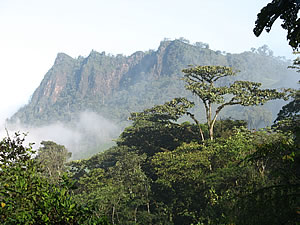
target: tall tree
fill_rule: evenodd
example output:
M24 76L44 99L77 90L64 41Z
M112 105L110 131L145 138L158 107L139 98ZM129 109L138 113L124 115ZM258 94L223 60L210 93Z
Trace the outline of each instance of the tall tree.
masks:
M69 151L65 148L65 146L54 143L56 142L48 141L42 141L41 144L43 146L38 149L38 154L36 158L37 161L41 163L44 169L44 170L43 174L50 179L54 181L57 181L62 174L66 171L64 163L65 164L67 160L71 157L71 152L67 152Z
M222 109L227 106L234 105L250 106L253 105L261 105L270 100L277 99L285 97L285 93L279 92L275 89L260 89L261 83L246 81L236 81L230 85L224 86L219 86L219 79L233 76L237 73L230 67L220 66L198 66L189 68L183 70L184 74L184 78L183 79L186 83L185 87L202 100L206 111L206 117L210 138L213 141L214 135L213 129L218 116ZM213 113L213 104L218 104L214 114Z

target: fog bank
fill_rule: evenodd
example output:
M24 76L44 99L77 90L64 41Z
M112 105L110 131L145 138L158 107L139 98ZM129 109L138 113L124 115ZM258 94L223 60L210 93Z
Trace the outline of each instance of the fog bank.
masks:
M98 152L106 149L114 144L113 140L119 136L121 130L117 125L100 115L94 112L86 111L78 114L78 120L71 123L65 123L59 122L50 124L45 126L33 127L26 126L20 123L11 124L7 124L1 127L0 134L1 139L7 136L5 128L7 129L10 136L13 136L15 132L19 131L21 133L27 133L26 144L31 143L35 143L32 148L39 149L41 141L53 141L60 145L64 145L72 154L72 159L86 158Z

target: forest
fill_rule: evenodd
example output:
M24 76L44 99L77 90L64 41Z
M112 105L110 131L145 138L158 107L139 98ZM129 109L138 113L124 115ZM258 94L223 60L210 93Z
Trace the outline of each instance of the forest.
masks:
M115 141L116 145L102 152L97 153L86 159L70 160L72 153L64 146L51 141L43 141L36 151L31 144L25 145L26 135L18 132L13 135L7 132L7 136L0 141L0 224L107 224L131 225L135 224L188 225L253 225L282 224L289 225L300 224L300 94L299 89L288 88L280 89L262 86L260 82L243 80L243 71L228 65L192 65L181 69L183 86L175 93L191 93L167 100L161 104L154 104L145 109L130 113L130 123ZM273 23L279 16L283 21L283 29L287 29L287 38L295 53L300 45L297 13L299 8L297 1L282 1L274 0L262 9L258 16L254 32L258 37L264 29L269 32ZM287 101L278 113L274 122L261 129L257 129L244 119L220 118L221 112L232 106L250 109L279 99ZM291 66L293 70L300 71L300 62L298 57Z

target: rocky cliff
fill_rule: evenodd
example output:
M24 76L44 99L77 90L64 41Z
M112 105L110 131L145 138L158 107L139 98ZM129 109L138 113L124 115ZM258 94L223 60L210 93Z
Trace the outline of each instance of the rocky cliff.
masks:
M232 66L242 71L238 79L261 81L267 86L281 85L285 81L285 87L289 85L288 80L295 84L296 77L293 71L286 69L292 63L283 61L271 55L266 47L257 51L233 54L210 50L207 45L191 44L181 40L173 41L162 41L158 49L145 52L138 51L129 56L119 55L115 56L108 54L91 51L88 57L79 57L75 59L63 53L58 54L53 66L47 73L39 86L33 94L31 100L12 117L11 121L19 120L24 123L33 125L44 124L55 121L71 121L78 111L89 110L98 112L112 119L120 121L126 119L130 112L142 109L151 105L161 103L171 98L189 94L184 91L183 85L180 79L182 75L181 70L189 65L223 65Z

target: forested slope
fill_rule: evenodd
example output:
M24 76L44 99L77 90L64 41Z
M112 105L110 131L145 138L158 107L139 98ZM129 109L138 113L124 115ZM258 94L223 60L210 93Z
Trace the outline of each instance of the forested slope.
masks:
M219 65L230 66L240 71L236 79L261 82L267 87L288 87L295 85L297 77L294 71L286 69L291 63L274 56L271 50L266 46L238 54L234 54L211 50L208 45L200 42L192 44L183 39L170 41L166 40L161 42L157 50L150 50L146 52L139 51L129 56L119 55L113 55L92 51L88 57L79 57L75 59L63 53L59 53L52 68L47 72L40 85L33 94L28 104L23 107L11 118L10 122L18 120L22 123L30 125L43 125L58 121L69 122L78 120L78 113L87 110L94 111L109 119L119 122L126 121L130 112L144 109L153 105L162 103L178 96L192 96L184 90L181 70L189 65ZM267 109L273 111L274 118L281 106L271 106ZM231 113L225 113L224 117L236 116L240 119L245 117Z

